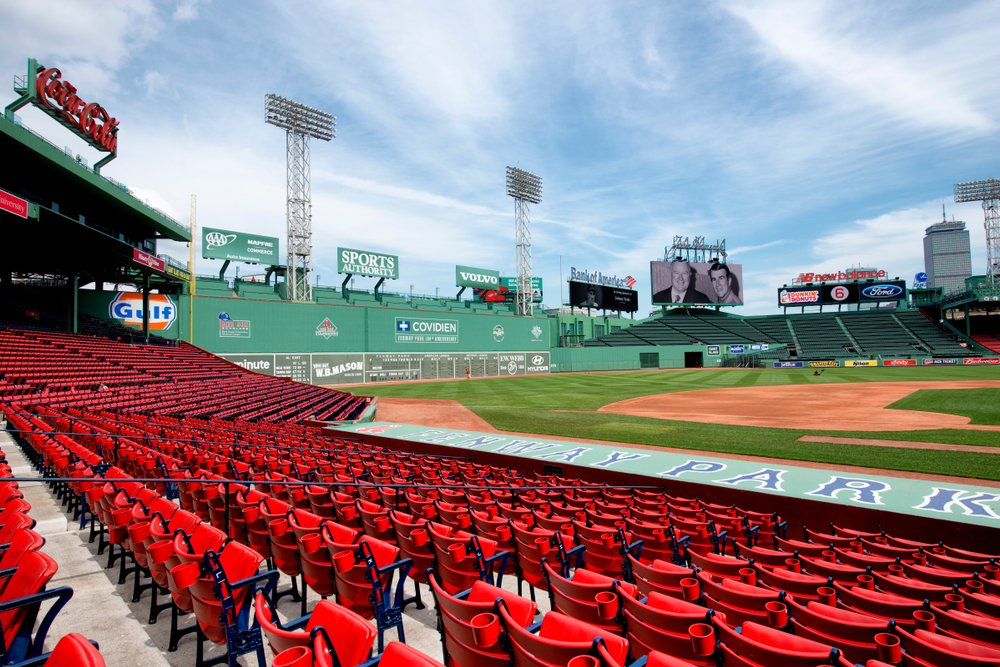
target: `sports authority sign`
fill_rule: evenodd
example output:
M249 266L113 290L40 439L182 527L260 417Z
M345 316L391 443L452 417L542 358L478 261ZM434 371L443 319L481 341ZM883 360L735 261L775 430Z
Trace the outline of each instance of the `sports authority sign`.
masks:
M0 190L0 210L3 210L23 218L27 218L27 201L17 197L5 191Z
M338 273L376 277L398 280L398 268L399 264L397 256L365 251L342 248L338 248L337 253Z
M220 259L233 261L274 265L280 264L278 238L248 234L226 230L205 227L202 231L202 257L208 259Z
M456 286L461 287L483 288L489 290L499 290L500 280L500 276L498 271L483 269L472 267L456 265Z

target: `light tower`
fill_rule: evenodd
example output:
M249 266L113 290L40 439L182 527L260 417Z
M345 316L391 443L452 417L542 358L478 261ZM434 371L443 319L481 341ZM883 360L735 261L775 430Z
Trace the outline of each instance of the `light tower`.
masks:
M312 301L312 289L310 280L311 264L311 191L310 136L327 142L335 137L336 118L329 114L273 94L267 94L265 98L265 122L286 130L287 158L287 267L286 278L287 298L294 301Z
M954 199L956 203L976 201L981 201L984 212L987 247L987 273L992 285L1000 285L1000 180L992 179L954 184Z
M530 204L542 202L542 178L524 170L507 166L506 171L506 182L507 194L515 199L515 233L517 282L516 309L518 315L533 316L532 269L530 223Z

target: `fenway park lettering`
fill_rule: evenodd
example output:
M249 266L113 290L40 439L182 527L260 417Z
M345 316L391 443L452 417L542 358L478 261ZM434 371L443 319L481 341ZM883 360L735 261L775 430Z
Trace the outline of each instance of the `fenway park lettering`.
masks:
M46 68L38 75L36 88L39 102L46 107L60 111L63 118L83 134L91 139L95 146L112 153L116 152L118 121L114 118L99 104L86 102L77 95L77 88L67 81L63 81L61 71L57 68Z

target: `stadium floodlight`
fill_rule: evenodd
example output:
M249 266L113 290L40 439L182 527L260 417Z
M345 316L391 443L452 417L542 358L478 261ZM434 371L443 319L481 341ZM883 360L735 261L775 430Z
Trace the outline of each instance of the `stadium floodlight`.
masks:
M265 99L265 122L286 130L287 160L287 262L286 281L287 299L295 301L312 301L312 287L310 279L311 263L311 186L310 137L326 141L335 138L336 117L327 113L274 94L266 94Z
M530 204L539 204L542 200L542 177L509 165L506 169L506 181L507 195L515 199L515 242L517 279L516 310L518 315L533 315L532 263L531 252L530 217Z
M1000 284L1000 180L991 178L986 180L959 183L954 185L954 202L959 203L977 201L981 201L984 213L987 242L987 271L990 282L994 286Z

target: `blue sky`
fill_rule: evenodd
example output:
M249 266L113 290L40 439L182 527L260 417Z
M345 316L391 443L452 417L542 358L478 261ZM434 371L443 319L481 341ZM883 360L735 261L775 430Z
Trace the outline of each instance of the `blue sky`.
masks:
M514 272L513 202L504 194L504 168L515 164L544 177L544 202L532 208L534 272L546 281L545 305L558 305L559 257L563 267L636 277L642 314L649 308L649 260L659 259L676 234L727 240L731 260L744 265L747 314L776 312L776 288L803 272L872 265L908 279L923 268L922 230L941 218L941 206L970 225L974 273L986 270L983 214L978 204L952 204L952 184L997 175L1000 86L994 65L1000 55L1000 2L548 2L207 2L37 0L0 5L0 72L23 75L28 56L61 68L87 101L99 101L120 120L119 158L103 171L186 223L191 193L197 195L199 225L279 236L285 249L285 132L263 123L264 94L274 92L337 115L338 138L312 144L314 266L322 284L337 285L335 252L338 245L400 255L401 277L389 291L454 294L455 263ZM23 123L94 160L98 155L49 118L25 107ZM184 260L187 247L163 243L160 249ZM218 272L218 263L199 259L198 273ZM355 286L371 288L375 280L359 279Z

